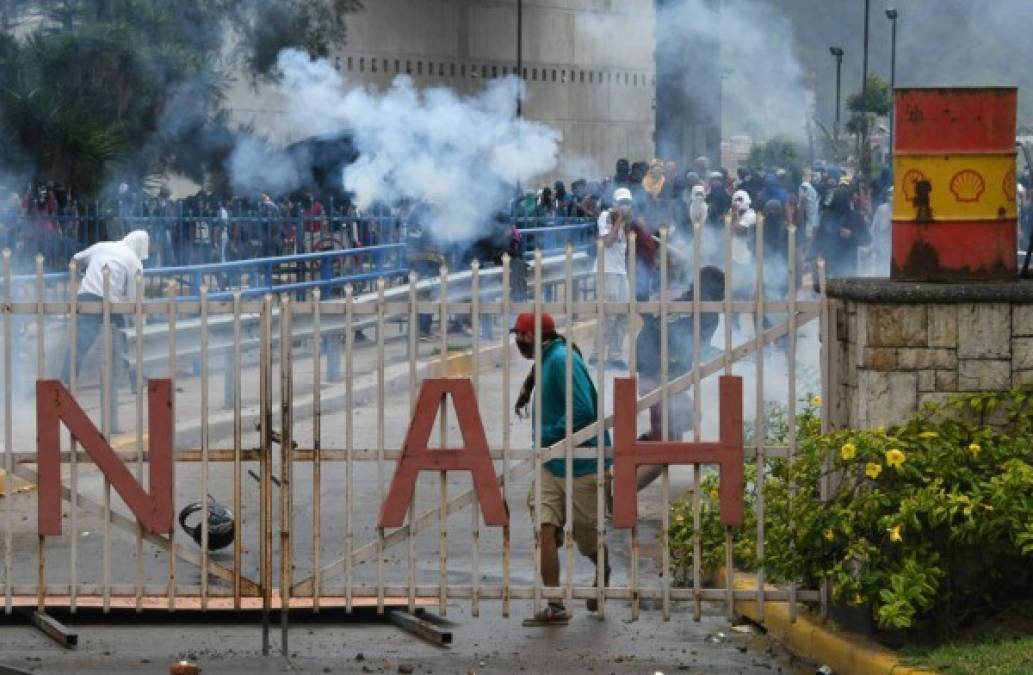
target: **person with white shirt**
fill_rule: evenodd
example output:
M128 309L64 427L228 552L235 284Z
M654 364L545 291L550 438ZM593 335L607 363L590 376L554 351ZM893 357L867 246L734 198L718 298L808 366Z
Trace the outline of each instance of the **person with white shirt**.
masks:
M136 302L136 274L143 271L143 261L148 258L150 242L148 233L143 230L134 230L118 241L99 242L72 256L80 269L85 268L77 297L78 302L102 303L104 296L104 268L109 270L108 300L112 302ZM78 374L83 358L93 346L102 326L102 314L78 314L77 324L75 373ZM66 360L61 378L65 383L69 382L70 358ZM125 325L125 315L119 317ZM130 376L131 384L136 379Z
M632 203L633 199L629 189L621 187L613 192L614 207L601 213L598 220L598 234L603 239L604 285L605 300L615 302L627 302L629 298L629 286L627 268L627 255L628 237L633 219ZM606 348L606 366L622 370L628 366L623 358L623 344L627 330L627 315L608 315L605 322Z

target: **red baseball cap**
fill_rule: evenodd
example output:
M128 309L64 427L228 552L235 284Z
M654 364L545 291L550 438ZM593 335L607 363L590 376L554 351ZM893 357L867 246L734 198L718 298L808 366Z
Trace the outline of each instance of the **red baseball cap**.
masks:
M532 313L523 313L518 316L514 325L510 332L513 333L519 332L534 333L535 327L535 315ZM543 335L548 334L554 334L556 331L555 323L551 315L547 313L541 313L541 331Z

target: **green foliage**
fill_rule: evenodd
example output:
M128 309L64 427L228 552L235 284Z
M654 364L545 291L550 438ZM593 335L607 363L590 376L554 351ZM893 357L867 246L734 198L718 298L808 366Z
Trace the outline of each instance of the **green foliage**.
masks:
M774 168L782 168L791 173L802 171L803 162L800 149L796 143L780 136L776 136L764 143L751 146L746 164L752 170L756 171Z
M742 569L764 568L769 580L813 586L829 580L835 601L869 606L880 629L919 632L929 629L945 634L974 617L1019 598L1030 597L1033 579L1033 387L1011 391L957 397L941 406L929 405L902 426L888 430L842 430L823 435L815 407L806 407L797 420L798 451L793 459L770 459L764 478L758 478L755 464L746 467L747 522L734 533L735 562ZM718 520L717 476L709 475L702 481L702 565L713 568L723 564L724 529ZM673 505L671 551L676 573L684 575L692 563L692 505L684 500ZM783 443L788 430L783 411L771 410L766 423L770 444ZM756 558L756 508L759 489L764 493L765 539L764 559ZM829 498L822 501L820 485L827 481Z
M892 109L892 94L889 83L876 75L869 75L866 90L856 92L847 98L847 109L854 113L868 113L880 116L888 116Z
M5 141L0 148L0 164L39 179L54 180L81 196L95 196L107 181L126 177L141 182L172 169L202 181L210 168L220 166L233 143L223 103L231 72L239 71L256 78L268 74L280 49L293 45L317 56L344 42L344 16L359 5L357 0L181 0L67 0L39 3L7 0L0 5L0 128Z

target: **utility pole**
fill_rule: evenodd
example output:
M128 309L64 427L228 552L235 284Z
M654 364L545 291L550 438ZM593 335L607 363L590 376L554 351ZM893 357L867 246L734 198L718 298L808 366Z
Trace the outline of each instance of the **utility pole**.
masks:
M862 72L863 79L862 86L862 98L863 100L867 91L868 79L868 63L869 41L869 27L870 5L870 0L865 0L864 21L863 67Z
M894 8L885 10L886 16L892 23L891 54L891 104L889 118L889 151L892 157L894 137L894 123L895 107L893 99L895 90L895 69L896 57L897 35L897 27L898 11Z
M836 100L834 128L833 136L838 144L839 136L841 99L841 68L844 51L841 47L830 47L830 52L836 59Z
M523 75L522 44L522 38L523 28L522 24L523 4L523 0L517 0L517 19L516 24L517 28L516 47L517 76L521 85L520 90L518 94L516 112L518 118L522 116L522 91L524 82Z

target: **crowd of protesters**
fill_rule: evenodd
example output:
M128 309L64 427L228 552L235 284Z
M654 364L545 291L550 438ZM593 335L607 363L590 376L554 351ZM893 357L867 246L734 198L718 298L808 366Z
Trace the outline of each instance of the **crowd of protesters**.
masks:
M263 193L248 198L232 195L217 195L202 190L189 197L174 200L169 189L163 186L152 196L131 190L123 183L112 198L84 203L60 188L49 184L28 189L23 195L12 191L0 205L0 244L17 252L44 252L50 266L65 266L70 255L83 246L100 241L117 240L133 229L146 229L152 237L153 266L191 265L373 245L400 241L398 209L377 208L360 214L348 199L323 198L310 192L288 194L275 197Z
M700 156L687 167L656 159L651 162L617 160L614 175L598 180L577 179L523 192L499 210L519 227L558 225L571 218L596 220L614 205L614 190L624 188L631 194L632 227L639 230L639 258L650 260L659 228L667 225L673 241L691 242L693 219L701 222L703 262L724 266L726 226L730 228L734 286L752 285L756 231L762 222L764 259L773 263L764 280L777 286L783 274L774 261L787 258L787 225L795 225L800 276L820 257L826 259L829 276L888 275L891 184L889 169L865 185L834 164L816 160L808 172L781 166L758 171L740 168L733 174ZM16 251L43 251L51 268L62 267L73 252L96 241L117 240L133 229L145 229L151 234L154 266L190 265L406 242L424 250L437 250L454 263L461 262L418 223L422 205L409 201L360 211L348 200L309 192L244 197L203 191L177 200L164 185L150 196L123 183L106 200L84 203L56 185L40 185L0 200L0 245ZM1022 246L1033 230L1033 190L1027 170L1018 185ZM646 265L635 292L641 295L656 285L650 265Z

